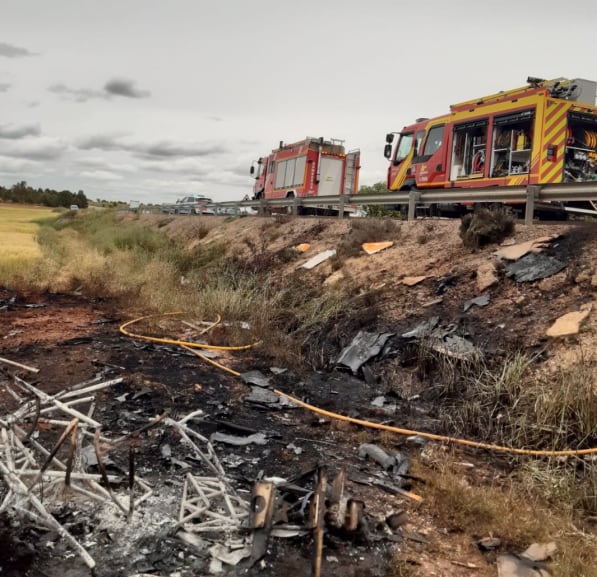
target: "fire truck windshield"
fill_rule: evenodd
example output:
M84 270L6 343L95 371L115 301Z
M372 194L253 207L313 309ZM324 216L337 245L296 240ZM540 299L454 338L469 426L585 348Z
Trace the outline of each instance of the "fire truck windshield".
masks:
M397 146L395 158L395 162L398 163L405 159L411 150L413 141L413 133L408 133L406 134L402 134L398 143Z

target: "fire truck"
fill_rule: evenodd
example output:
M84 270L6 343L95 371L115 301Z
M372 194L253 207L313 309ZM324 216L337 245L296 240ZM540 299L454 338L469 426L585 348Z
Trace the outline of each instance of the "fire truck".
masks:
M551 80L529 77L526 86L451 105L449 113L432 119L422 118L398 132L387 134L384 154L390 162L387 177L388 191L403 191L436 188L538 185L567 182L581 182L597 180L597 111L596 102L597 82L581 79L568 80L563 78ZM592 202L592 208L597 210L597 203Z
M346 153L343 140L308 137L303 140L289 144L282 143L267 156L258 159L251 167L250 173L255 179L253 190L254 199L282 199L306 197L322 197L322 205L317 208L321 211L325 205L325 196L349 195L357 193L360 164L360 153L357 149ZM326 206L327 211L333 207ZM301 212L309 210L305 207Z

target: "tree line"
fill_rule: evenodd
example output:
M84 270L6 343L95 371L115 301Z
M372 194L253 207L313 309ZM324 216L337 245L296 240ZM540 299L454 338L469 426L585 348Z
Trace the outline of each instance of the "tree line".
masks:
M40 205L50 207L64 207L68 208L72 205L76 205L80 208L87 208L88 204L88 200L83 191L79 190L76 194L66 190L58 191L50 189L35 188L28 186L25 181L21 181L8 188L0 186L0 201L5 202Z

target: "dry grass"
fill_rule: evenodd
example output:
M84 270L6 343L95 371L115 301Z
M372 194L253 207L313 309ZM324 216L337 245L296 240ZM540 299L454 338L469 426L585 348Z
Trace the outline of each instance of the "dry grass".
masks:
M252 327L250 332L229 330L231 338L247 341L261 340L271 344L262 350L273 359L320 367L326 360L321 348L333 323L351 313L350 299L346 294L336 291L324 291L319 284L311 285L297 277L287 278L281 283L274 273L278 265L296 257L287 250L272 252L265 241L249 246L249 257L230 254L225 245L215 243L205 244L189 242L197 239L186 238L184 243L172 240L161 228L147 228L137 219L129 219L122 224L110 210L100 213L74 217L68 215L58 220L55 225L42 227L36 236L45 257L30 267L23 267L11 277L11 287L66 292L77 290L89 296L118 298L125 307L144 314L185 311L198 318L213 319L219 316L231 323L244 322ZM264 224L263 237L276 238L281 226L276 219ZM199 228L195 233L201 237L206 233Z
M363 254L362 244L368 242L374 242L393 241L398 239L401 233L400 222L392 219L372 218L366 219L354 219L351 223L350 231L342 237L336 248L336 253L330 260L333 270L338 270L342 268L347 259L359 256Z
M413 472L425 480L425 510L435 518L437 526L470 535L472 541L491 535L502 540L500 552L519 553L535 542L556 541L558 550L553 561L554 575L561 577L597 577L597 561L595 537L578 529L572 515L558 507L547 503L533 485L529 491L520 490L521 486L511 478L504 480L495 479L489 486L478 483L476 470L466 475L461 468L454 464L459 458L449 453L435 460L431 469L415 460Z
M448 359L439 370L443 376L437 386L445 400L443 415L444 422L450 429L509 446L541 448L548 450L574 449L597 445L597 396L593 390L593 376L597 368L594 362L579 360L574 369L554 375L542 376L536 372L538 359L518 353L514 353L493 366L482 360L469 364L457 365Z

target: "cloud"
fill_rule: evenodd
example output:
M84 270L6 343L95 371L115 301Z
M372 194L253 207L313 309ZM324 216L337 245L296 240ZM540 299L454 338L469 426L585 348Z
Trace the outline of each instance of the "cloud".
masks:
M38 136L42 133L39 124L31 125L15 126L7 124L0 124L0 139L20 139L29 136Z
M178 157L186 157L205 156L222 153L226 151L221 145L204 143L204 144L195 143L183 144L177 144L165 141L155 143L146 145L139 145L134 148L135 152L143 156L156 158L157 157L167 158Z
M228 170L214 170L203 179L207 182L214 184L231 185L242 187L246 187L248 193L251 186L251 179L247 170L244 175Z
M106 83L102 89L73 88L69 87L62 83L56 83L51 85L48 90L67 99L82 103L95 99L108 100L114 97L137 98L145 98L151 95L150 91L138 89L134 85L134 81L126 79L112 79Z
M102 181L121 180L122 176L113 172L109 171L101 170L95 170L93 171L85 171L81 172L79 176L93 179Z
M105 84L104 89L107 94L129 98L146 98L150 96L151 92L139 89L134 86L135 83L131 80L125 79L112 79Z
M207 175L213 166L207 164L204 158L186 157L173 159L167 162L163 162L159 160L150 159L142 163L142 168L149 171L163 173L169 173L183 175Z
M11 86L10 84L6 83L0 83L0 92L7 92Z
M79 102L85 102L91 99L106 99L107 95L102 91L86 89L76 89L70 88L63 84L58 83L51 85L48 89L49 91L60 95L66 98Z
M237 164L229 167L229 172L230 172L246 180L248 177L250 180L250 168L252 164L249 160L247 163L241 164Z
M79 141L78 145L80 149L86 150L125 151L142 158L155 160L191 157L201 157L225 153L229 150L221 144L211 142L199 143L178 143L166 140L149 143L143 143L128 141L121 136L105 135L94 135Z
M85 150L102 150L107 151L122 150L126 150L126 146L121 141L122 136L116 135L93 135L79 140L78 144L78 148Z
M121 172L133 173L138 171L138 167L130 163L116 162L109 160L102 156L86 156L76 159L76 164L86 169L103 170L107 167L114 170Z
M0 142L0 155L33 160L53 160L59 158L66 149L66 145L57 138L41 137L35 138L27 137L7 144L6 140Z
M20 173L24 171L33 169L36 166L33 162L19 158L14 158L7 156L0 156L0 173Z
M24 48L0 42L0 55L9 58L13 58L33 56L36 54Z

